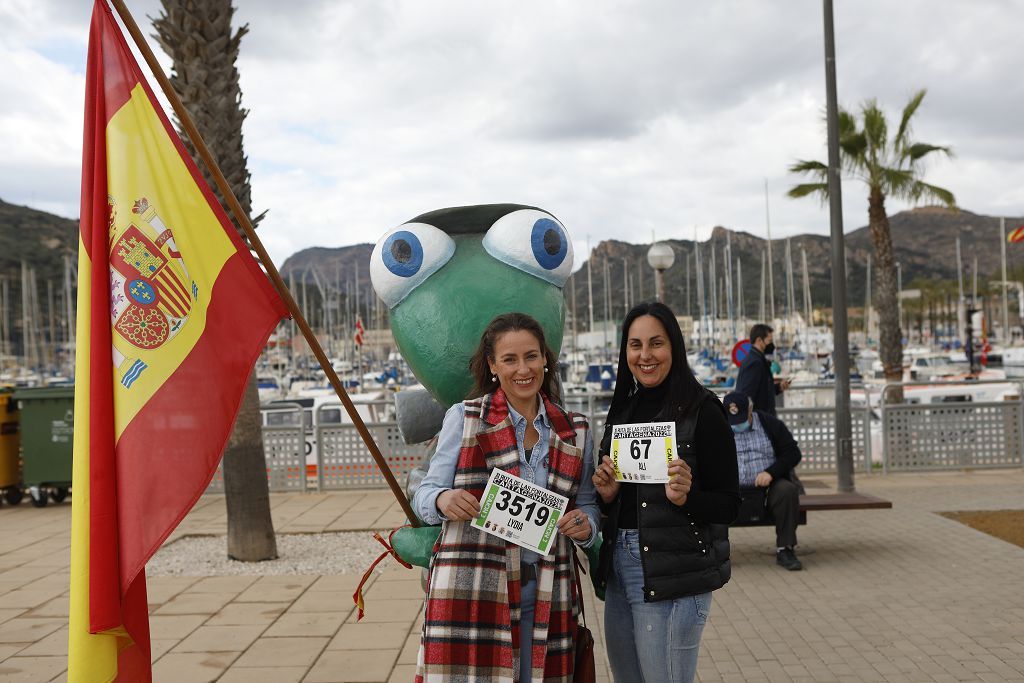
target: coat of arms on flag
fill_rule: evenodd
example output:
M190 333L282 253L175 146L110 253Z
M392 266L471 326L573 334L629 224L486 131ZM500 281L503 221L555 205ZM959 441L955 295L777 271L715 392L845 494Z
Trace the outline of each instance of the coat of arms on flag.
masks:
M132 221L120 226L111 199L109 271L111 295L110 306L112 326L115 336L113 353L115 364L125 388L129 388L147 366L141 359L129 357L129 353L157 349L176 336L186 323L193 305L199 294L197 285L189 276L185 262L175 243L173 233L162 221L155 207L144 197L134 202L131 212ZM125 342L130 346L119 349L119 341Z

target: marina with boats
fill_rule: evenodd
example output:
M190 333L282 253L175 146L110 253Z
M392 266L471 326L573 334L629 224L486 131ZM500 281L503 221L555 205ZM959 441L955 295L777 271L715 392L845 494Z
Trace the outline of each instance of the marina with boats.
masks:
M775 376L792 381L780 408L805 451L805 471L835 471L835 366L831 311L823 302L823 242L811 235L772 241L717 226L707 241L668 240L673 266L661 272L643 259L650 246L608 241L598 245L565 285L565 321L558 369L566 405L587 414L599 428L616 380L618 321L633 304L661 293L674 309L688 344L688 362L697 379L722 395L734 385L737 369L732 353L754 322L766 322L776 329ZM903 331L902 403L894 405L881 401L887 385L878 351L879 317L873 306L871 256L851 237L850 290L864 305L850 307L850 393L856 463L864 471L899 469L1020 465L1024 351L1021 323L1024 300L1013 267L1004 279L988 287L979 265L986 260L976 241L963 250L955 237L956 288L933 289L917 274L899 289L899 318ZM299 254L282 266L290 287L363 419L375 433L398 474L406 473L423 458L423 445L405 443L398 425L396 396L422 390L397 348L389 324L389 310L374 294L366 274L367 244L326 251L333 260L316 261ZM286 320L277 328L255 367L271 486L285 490L379 485L380 479L349 418L294 323ZM75 269L71 257L45 270L22 263L19 280L0 280L0 383L16 389L68 385L73 376ZM911 224L934 215L917 210L892 217L897 228L901 215Z

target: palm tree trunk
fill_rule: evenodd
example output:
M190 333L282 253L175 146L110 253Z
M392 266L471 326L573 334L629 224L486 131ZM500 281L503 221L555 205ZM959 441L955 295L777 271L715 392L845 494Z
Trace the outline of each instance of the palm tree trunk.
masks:
M227 554L232 559L251 562L274 559L278 556L274 530L270 509L265 461L262 438L258 390L254 371L249 378L240 410L223 456L223 471L227 517Z
M869 198L869 230L876 256L874 298L879 317L879 357L882 364L886 382L890 383L902 381L902 333L899 326L898 309L897 274L893 253L890 226L885 207L885 197L878 189L872 189ZM884 399L887 403L902 402L902 389L888 391Z
M242 98L236 66L241 38L249 31L247 25L232 33L233 0L162 0L163 12L153 23L159 41L172 60L171 84L186 106L245 212L251 216L251 187L243 145L242 125L248 112L241 105ZM228 555L239 560L258 561L276 558L277 553L270 511L258 392L254 373L249 379L238 417L223 457L223 467L228 524ZM230 211L203 163L198 159L192 141L181 132L185 146L229 215Z

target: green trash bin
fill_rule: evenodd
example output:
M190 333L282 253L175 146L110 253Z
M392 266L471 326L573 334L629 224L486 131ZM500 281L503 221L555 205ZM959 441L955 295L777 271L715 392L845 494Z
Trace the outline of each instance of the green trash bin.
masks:
M20 503L22 499L20 455L20 443L18 403L13 398L13 387L0 387L0 492L9 504L16 505Z
M72 474L74 403L74 386L22 389L17 391L12 398L19 403L21 414L22 482L28 490L33 506L44 507L50 498L59 503L65 499L71 486Z

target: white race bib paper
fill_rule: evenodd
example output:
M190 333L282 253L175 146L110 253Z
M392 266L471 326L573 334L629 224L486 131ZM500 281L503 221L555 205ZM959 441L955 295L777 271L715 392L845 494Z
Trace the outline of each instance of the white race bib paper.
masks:
M499 469L494 469L485 487L479 515L470 523L475 527L493 535L543 555L549 555L554 545L557 521L564 513L568 504L567 498Z
M669 481L668 472L668 463L676 457L675 423L671 422L615 425L613 428L610 453L617 481L637 483L665 483Z

